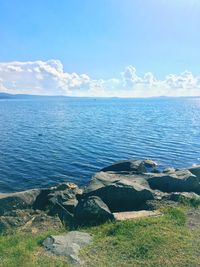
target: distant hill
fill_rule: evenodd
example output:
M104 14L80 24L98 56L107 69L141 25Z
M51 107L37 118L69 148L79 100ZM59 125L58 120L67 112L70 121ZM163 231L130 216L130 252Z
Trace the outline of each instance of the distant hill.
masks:
M5 93L0 93L0 99L8 99L12 98L12 95Z
M20 98L18 99L23 98L28 98L33 97L35 96L23 94L12 94L4 93L0 93L0 99L16 99Z
M15 94L1 93L0 91L0 99L21 99L36 98L51 98L52 96L47 96L37 95L21 94ZM65 96L53 96L55 97L67 97Z
M128 98L112 97L86 97L70 96L58 95L52 96L38 95L20 94L12 94L0 92L0 100L3 99L19 99L42 98L66 98L75 99L80 98L87 99L91 99L95 100L100 99L126 99ZM153 97L141 98L143 97L133 98L136 99L165 99L182 98L200 98L200 96L180 96L176 97L172 96L156 96L158 97Z

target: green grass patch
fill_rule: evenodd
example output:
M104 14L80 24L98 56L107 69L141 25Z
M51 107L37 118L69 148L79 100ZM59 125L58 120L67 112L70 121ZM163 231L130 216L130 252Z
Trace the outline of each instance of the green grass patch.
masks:
M55 229L44 232L36 234L23 232L18 231L10 234L0 235L0 266L3 267L37 267L35 266L41 267L45 266L52 267L68 267L69 265L62 259L46 256L41 246L42 241L48 236L54 234L59 234L62 230L55 231Z
M186 224L186 213L187 209L184 207L170 207L162 209L163 216L159 217L140 219L114 223L110 222L99 226L79 228L79 230L89 232L93 234L93 243L81 251L81 256L85 261L85 267L93 266L98 267L112 266L129 267L146 267L160 266L158 267L179 266L198 266L200 259L200 229L191 233ZM42 266L52 267L56 266L61 267L66 267L71 266L63 259L55 258L46 256L41 246L41 243L45 237L51 234L59 234L60 232L50 231L37 234L18 232L14 234L0 235L0 266L5 267L38 267Z
M153 266L197 266L200 259L199 255L195 252L198 250L197 244L195 248L193 240L194 236L189 230L186 225L186 221L185 208L173 208L171 207L163 210L164 215L156 218L140 219L133 221L128 221L105 224L100 227L95 227L89 230L94 234L95 238L94 244L84 250L85 259L87 263L87 266L122 266L126 267L131 266Z
M196 197L189 198L183 197L185 196L180 196L179 198L179 202L184 205L196 208L200 207L200 199Z

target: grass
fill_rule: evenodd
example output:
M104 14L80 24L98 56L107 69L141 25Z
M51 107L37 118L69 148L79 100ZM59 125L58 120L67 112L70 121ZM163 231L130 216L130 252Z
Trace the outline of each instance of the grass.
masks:
M31 233L29 233L18 231L14 233L4 235L0 235L0 266L5 267L36 267L34 266L41 267L45 266L52 267L63 267L68 266L65 260L46 256L41 246L42 241L48 236L54 234L59 234L63 231L55 231L55 229L52 231L47 231L34 235Z
M200 207L200 199L195 197L189 198L185 198L184 196L180 196L179 198L179 202L183 204L183 205L190 206L196 208Z
M87 267L93 266L97 267L114 266L124 267L135 266L140 267L167 266L189 266L187 267L199 266L200 258L200 230L190 231L186 224L186 215L187 208L183 207L171 207L163 209L164 216L159 217L125 221L113 223L111 222L98 226L81 228L80 230L92 233L94 237L92 244L81 251L81 256L84 260ZM34 236L30 233L26 233L18 231L13 234L0 235L0 266L5 267L34 267L47 266L69 267L70 265L63 259L54 258L46 256L41 246L42 240L50 234L59 234L61 230L57 232L55 230L41 233Z

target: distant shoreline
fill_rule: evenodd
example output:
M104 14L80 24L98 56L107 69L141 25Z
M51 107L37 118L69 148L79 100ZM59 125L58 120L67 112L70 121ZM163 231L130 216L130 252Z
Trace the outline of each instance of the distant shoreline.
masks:
M119 99L168 99L187 98L200 98L200 96L161 96L143 97L129 97L131 98L125 97L115 97L109 96L105 97L91 96L74 96L56 95L41 95L23 94L13 94L0 92L0 100L5 99L11 99L9 100L16 99L20 99L45 98L60 98L79 99Z

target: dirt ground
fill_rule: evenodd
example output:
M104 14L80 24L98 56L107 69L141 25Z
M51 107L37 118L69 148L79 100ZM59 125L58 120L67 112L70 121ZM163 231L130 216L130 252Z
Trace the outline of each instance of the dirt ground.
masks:
M194 209L190 209L187 214L187 223L188 227L192 230L194 230L198 228L200 228L200 209L198 209L192 208Z

